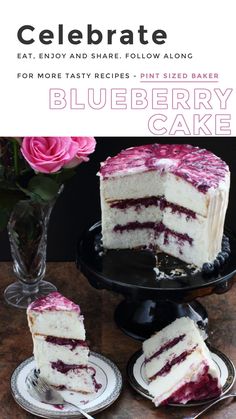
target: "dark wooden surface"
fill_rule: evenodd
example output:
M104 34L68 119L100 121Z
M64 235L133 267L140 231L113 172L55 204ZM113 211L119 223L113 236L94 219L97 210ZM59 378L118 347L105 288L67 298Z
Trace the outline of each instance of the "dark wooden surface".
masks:
M113 312L121 297L106 291L98 291L92 288L85 279L76 269L74 263L58 263L48 263L47 278L53 282L61 293L79 303L85 318L88 339L92 350L102 353L116 363L122 372L124 383L124 387L120 397L110 408L95 416L99 419L143 419L159 418L164 419L184 419L198 412L200 408L155 408L151 401L145 399L132 390L127 382L125 372L128 359L136 350L140 348L141 344L124 335L116 326L113 320ZM32 355L32 347L31 336L28 329L25 311L11 308L6 305L3 299L3 292L6 286L14 280L11 264L2 262L0 266L0 399L0 419L31 419L36 417L21 409L13 400L10 390L10 377L15 368L24 360ZM212 345L224 352L236 363L236 285L234 288L226 294L219 296L214 295L209 297L205 297L202 301L208 311L210 319L210 338ZM236 419L236 402L224 402L209 413L203 418L226 419ZM232 391L236 391L236 385Z

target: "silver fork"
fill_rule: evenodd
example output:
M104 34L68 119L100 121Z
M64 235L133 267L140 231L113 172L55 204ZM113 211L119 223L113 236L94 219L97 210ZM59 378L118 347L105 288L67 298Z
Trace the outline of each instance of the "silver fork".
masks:
M223 400L229 398L236 397L236 393L234 393L230 394L224 395L219 398L206 407L200 412L196 415L192 417L188 418L191 419L196 419L200 417L202 415L212 407Z
M67 403L72 405L76 407L81 414L88 419L95 419L87 413L77 404L68 400L68 401L64 398L62 396L58 391L54 389L50 386L40 377L36 371L34 371L27 376L26 380L26 384L29 392L32 397L42 402L47 404L58 405L63 405Z

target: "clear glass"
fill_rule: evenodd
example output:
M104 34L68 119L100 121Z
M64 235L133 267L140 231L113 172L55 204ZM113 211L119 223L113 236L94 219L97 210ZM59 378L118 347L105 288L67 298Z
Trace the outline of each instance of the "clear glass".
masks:
M46 295L52 291L56 291L56 287L52 284L43 280L45 275L46 267L47 233L50 216L56 199L46 204L36 202L29 200L19 201L12 212L8 225L8 232L13 263L13 270L18 280L18 282L12 284L7 287L4 293L5 299L9 305L21 308L26 308L33 301L42 295Z

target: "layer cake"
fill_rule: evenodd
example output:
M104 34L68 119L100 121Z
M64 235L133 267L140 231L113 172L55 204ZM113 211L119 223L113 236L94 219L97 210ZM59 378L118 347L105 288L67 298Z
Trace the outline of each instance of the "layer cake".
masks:
M145 358L145 373L149 383L149 392L153 397L153 401L156 406L163 404L174 403L180 403L184 404L191 400L203 400L208 398L217 397L221 394L221 386L219 373L207 347L198 329L193 321L190 318L184 317L176 320L161 331L157 333L143 343L143 350Z
M211 152L191 145L161 144L152 144L127 149L122 151L115 157L110 157L101 164L100 174L100 189L102 216L102 237L104 249L119 249L147 247L156 249L176 257L188 263L201 267L205 263L213 261L221 250L221 244L230 186L230 173L227 164Z
M33 349L36 365L40 372L40 374L48 383L61 389L65 388L74 391L85 393L91 393L100 388L95 379L95 369L88 365L89 357L89 349L85 337L84 319L80 311L80 307L57 292L54 292L35 301L28 307L27 311L28 323L32 334L34 349Z

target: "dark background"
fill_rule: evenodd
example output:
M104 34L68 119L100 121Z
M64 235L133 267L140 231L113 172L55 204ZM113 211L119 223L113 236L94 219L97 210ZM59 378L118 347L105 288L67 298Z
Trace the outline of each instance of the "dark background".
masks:
M193 137L189 138L185 137L165 137L161 138L151 137L127 138L123 137L109 138L97 138L97 146L95 152L91 157L90 162L81 164L78 168L77 175L67 183L65 190L58 200L51 216L50 224L48 234L48 260L55 261L70 261L75 259L75 249L77 240L85 228L100 219L99 182L99 177L95 175L99 171L100 162L104 160L109 156L117 154L121 149L133 146L157 142L162 143L188 143L210 150L227 162L230 167L231 173L231 183L230 200L227 214L226 223L236 235L236 225L234 219L234 215L236 212L236 138L232 137L223 138L217 137L209 138L205 137L201 138ZM0 261L10 260L10 253L7 232L0 233Z

